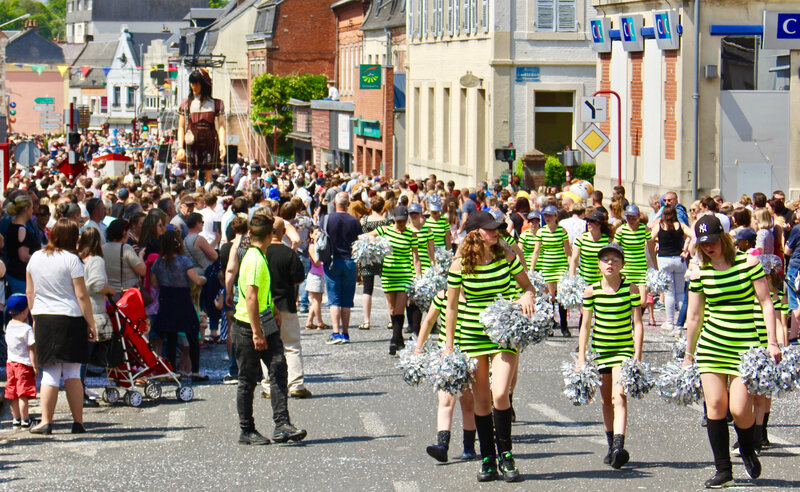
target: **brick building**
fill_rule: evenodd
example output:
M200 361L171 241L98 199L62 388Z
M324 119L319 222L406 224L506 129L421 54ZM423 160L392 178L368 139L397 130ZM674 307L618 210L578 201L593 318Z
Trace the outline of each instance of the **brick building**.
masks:
M314 100L310 102L311 118L311 141L313 161L321 169L337 168L347 172L353 171L352 162L353 158L352 153L353 129L352 122L354 103L346 101Z
M355 89L358 84L358 67L362 60L363 45L364 37L361 28L366 11L370 4L369 0L340 0L330 6L336 18L337 36L337 66L335 84L339 91L341 101L353 101Z

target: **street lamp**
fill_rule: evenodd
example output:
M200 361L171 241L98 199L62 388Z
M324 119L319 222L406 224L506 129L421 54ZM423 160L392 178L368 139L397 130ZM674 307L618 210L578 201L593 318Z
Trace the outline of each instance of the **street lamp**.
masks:
M13 23L20 20L27 19L32 14L28 13L27 13L12 20L6 22L2 24L0 24L0 28Z

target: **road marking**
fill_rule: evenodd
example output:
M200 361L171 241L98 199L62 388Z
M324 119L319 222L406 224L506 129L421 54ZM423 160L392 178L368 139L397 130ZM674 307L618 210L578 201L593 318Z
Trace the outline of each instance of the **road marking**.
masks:
M396 481L392 483L396 492L419 492L419 487L416 481Z
M361 412L360 417L365 429L372 437L382 437L387 435L386 429L376 412Z
M564 434L569 435L583 435L587 430L592 431L596 426L586 426L571 419L555 409L544 404L534 403L529 403L528 406L545 417L563 426ZM582 437L583 439L596 444L607 445L606 441L598 438Z
M178 441L182 440L185 434L183 427L185 426L186 415L185 411L172 411L169 413L167 426L169 430L165 434L165 441Z

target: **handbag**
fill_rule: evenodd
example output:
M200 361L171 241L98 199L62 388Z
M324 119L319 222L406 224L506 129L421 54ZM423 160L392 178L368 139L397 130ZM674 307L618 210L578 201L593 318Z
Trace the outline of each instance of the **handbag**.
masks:
M268 309L260 313L261 329L264 337L266 338L271 335L277 333L280 329L274 317L271 309Z
M316 250L319 260L323 263L330 263L333 258L333 247L327 229L329 214L327 214L323 217L320 229L320 234L316 242Z
M187 130L184 137L184 141L187 146L192 146L195 142L195 137L190 128L189 130Z
M109 318L107 314L103 313L104 314L95 313L94 317L96 329L96 342L98 343L107 341L111 339L113 334L113 327Z
M102 367L116 367L124 362L124 351L120 333L113 333L110 339L106 341L96 343L90 358L90 363Z

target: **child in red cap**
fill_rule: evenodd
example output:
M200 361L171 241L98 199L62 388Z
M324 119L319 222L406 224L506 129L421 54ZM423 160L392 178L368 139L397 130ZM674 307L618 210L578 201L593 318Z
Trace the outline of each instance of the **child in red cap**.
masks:
M35 379L38 375L37 362L33 329L27 322L29 310L26 296L22 294L14 294L7 299L7 312L11 319L6 327L5 340L8 348L7 365L6 363L7 383L5 389L5 399L10 401L14 427L30 428L33 424L28 412L28 400L37 396Z

